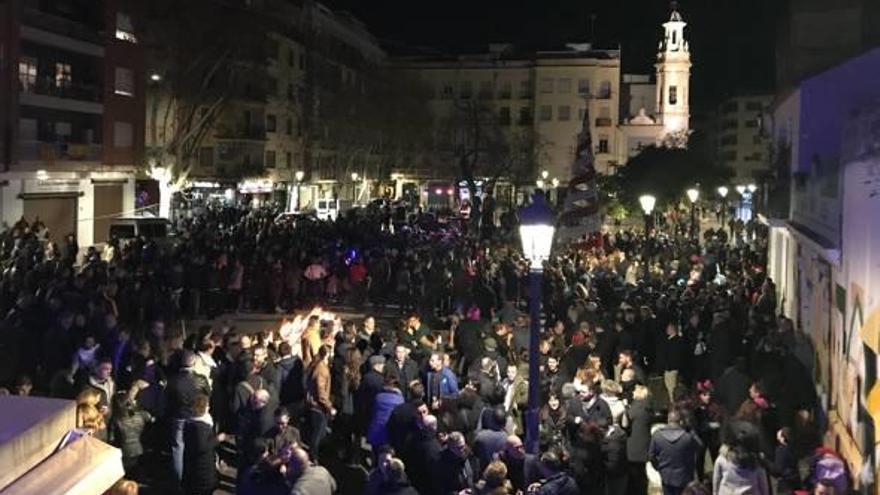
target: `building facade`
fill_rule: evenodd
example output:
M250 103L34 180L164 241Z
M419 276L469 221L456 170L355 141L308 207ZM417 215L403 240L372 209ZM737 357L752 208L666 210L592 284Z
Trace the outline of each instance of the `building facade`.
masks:
M874 316L878 302L871 278L877 271L876 252L878 248L876 212L876 106L880 93L874 82L880 75L880 49L874 49L802 81L778 100L773 110L772 135L775 159L786 164L792 182L789 214L783 219L770 219L768 274L776 282L780 312L792 318L801 336L808 338L815 351L807 364L813 372L818 393L828 417L826 442L844 455L853 473L858 473L867 462L876 472L877 462L874 418L880 411L880 390L876 390L878 316Z
M81 246L107 240L110 218L133 211L135 170L142 157L144 133L144 73L142 52L133 20L123 0L73 1L6 0L0 3L0 69L2 76L0 90L2 129L0 149L0 214L4 223L11 225L23 218L31 223L38 220L47 226L50 239L57 242L68 234L75 234Z
M736 173L732 181L736 184L751 184L760 179L768 170L771 142L769 130L765 128L764 122L773 102L774 94L754 94L737 96L726 99L717 107L712 124L712 135L717 163L731 168Z

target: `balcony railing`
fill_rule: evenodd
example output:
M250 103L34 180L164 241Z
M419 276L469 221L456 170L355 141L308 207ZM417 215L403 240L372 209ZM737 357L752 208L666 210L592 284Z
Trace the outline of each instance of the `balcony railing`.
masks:
M37 160L45 162L62 161L102 161L102 145L98 144L76 143L59 143L35 141L21 141L19 148L19 156L20 160L32 161Z
M266 140L266 128L263 126L251 126L239 125L241 126L229 127L222 127L217 132L216 137L222 139L235 139L258 140Z
M99 45L103 44L101 33L103 27L95 25L91 25L39 10L38 2L30 1L23 10L23 24L46 31Z
M47 78L38 79L31 84L23 85L19 82L20 91L41 95L83 101L95 102L99 103L102 102L102 92L100 86L69 82L58 84L53 79Z
M612 119L610 118L600 117L595 119L595 126L598 127L610 127L612 124Z

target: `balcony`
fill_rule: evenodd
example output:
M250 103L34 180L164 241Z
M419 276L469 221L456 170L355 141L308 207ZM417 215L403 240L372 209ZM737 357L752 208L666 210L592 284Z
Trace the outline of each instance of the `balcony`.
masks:
M99 86L69 82L61 85L56 85L54 80L47 78L36 80L32 85L20 86L20 104L51 109L97 114L103 114L102 91Z
M253 125L249 126L245 125L238 125L240 126L220 127L217 132L215 137L218 139L241 140L266 141L266 130L265 126Z
M94 162L102 162L102 145L98 144L74 143L61 143L34 141L21 141L19 144L19 157L20 161L38 161L50 164L57 161Z
M42 42L56 47L73 51L80 51L88 55L103 56L103 41L101 35L102 27L90 22L82 22L62 16L40 10L36 5L37 1L29 3L23 10L23 22L22 37L32 41Z
M610 127L612 124L612 119L610 118L604 117L600 117L595 119L595 126L598 127Z

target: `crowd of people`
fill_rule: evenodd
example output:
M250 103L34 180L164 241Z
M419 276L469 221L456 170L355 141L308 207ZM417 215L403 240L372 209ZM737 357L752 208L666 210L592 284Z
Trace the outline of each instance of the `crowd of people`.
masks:
M665 494L845 493L851 488L844 462L835 452L819 447L824 423L811 378L811 352L789 319L776 314L775 287L765 273L766 237L759 227L729 238L722 229L691 240L682 228L672 233L609 232L557 250L544 267L540 349L539 450L527 453L524 445L528 398L529 317L526 311L528 264L511 242L513 220L496 229L459 229L417 215L394 225L380 215L350 215L333 222L281 219L270 209L214 208L178 221L173 239L112 241L102 250L80 249L72 235L60 246L46 240L45 226L22 220L0 236L2 330L0 376L5 392L76 399L80 428L121 448L128 479L155 485L163 476L188 495L211 494L220 484L218 466L236 467L234 485L238 493L323 495L337 492L379 494L647 494L649 473L656 472ZM242 310L288 314L282 323L252 335L225 322L188 329L184 322ZM326 308L342 302L367 316L346 321Z

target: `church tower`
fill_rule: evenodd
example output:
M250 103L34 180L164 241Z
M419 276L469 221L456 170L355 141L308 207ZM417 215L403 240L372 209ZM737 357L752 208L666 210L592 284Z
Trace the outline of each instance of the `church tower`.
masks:
M672 2L670 19L663 24L665 35L659 46L656 65L657 122L663 126L663 135L661 139L665 138L671 134L680 134L685 137L689 128L689 85L691 61L688 43L683 35L686 24L678 10L677 2Z

